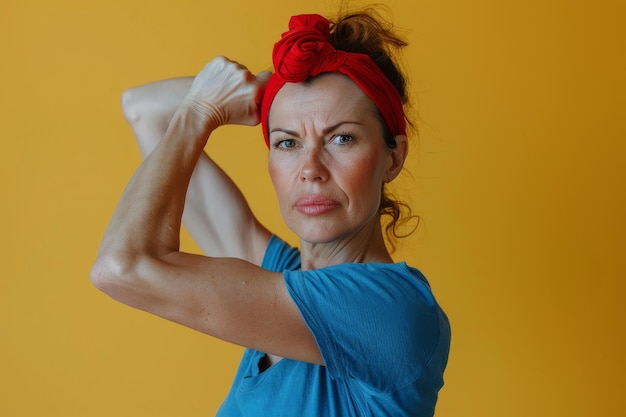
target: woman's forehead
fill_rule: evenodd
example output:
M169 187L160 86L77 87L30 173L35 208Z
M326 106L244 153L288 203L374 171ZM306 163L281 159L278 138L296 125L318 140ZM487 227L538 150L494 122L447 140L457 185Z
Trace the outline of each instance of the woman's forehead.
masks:
M360 88L347 76L336 73L326 73L301 83L286 83L277 94L271 106L269 116L270 120L277 117L293 115L300 112L335 113L349 114L354 113L362 113L366 110L376 110L374 104Z

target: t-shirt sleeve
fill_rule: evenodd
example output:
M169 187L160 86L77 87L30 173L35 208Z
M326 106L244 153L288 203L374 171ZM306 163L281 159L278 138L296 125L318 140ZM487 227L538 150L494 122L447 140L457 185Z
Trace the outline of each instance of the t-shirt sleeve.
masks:
M432 357L439 341L440 311L427 283L417 271L403 264L345 264L309 271L285 271L285 281L288 289L317 342L329 374L334 378L356 378L382 391L401 388L417 379Z
M273 234L268 243L261 267L274 272L282 272L286 270L300 269L300 253L298 249L290 246L285 242Z

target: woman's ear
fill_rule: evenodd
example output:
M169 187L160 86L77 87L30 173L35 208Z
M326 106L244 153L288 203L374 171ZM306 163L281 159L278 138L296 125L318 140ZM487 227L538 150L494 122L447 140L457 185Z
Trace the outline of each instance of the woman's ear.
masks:
M389 165L387 168L385 175L385 182L390 182L394 180L402 170L405 161L408 154L408 141L406 135L396 135L394 138L397 146L389 151Z

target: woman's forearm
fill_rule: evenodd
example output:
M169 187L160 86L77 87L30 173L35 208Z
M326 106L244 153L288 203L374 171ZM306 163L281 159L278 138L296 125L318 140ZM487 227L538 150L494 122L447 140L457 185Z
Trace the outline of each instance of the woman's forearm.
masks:
M199 157L189 185L182 222L203 252L208 256L237 257L260 265L269 235L268 231L259 223L249 207L242 193L231 179L204 151ZM159 81L132 88L122 94L122 106L124 115L132 129L143 157L147 157L162 139L175 112L184 99L194 81L193 76Z
M263 90L264 80L255 78L243 67L224 58L216 58L203 69L194 80L180 107L176 111L163 138L135 172L121 198L103 239L94 270L94 279L99 281L105 275L115 280L125 271L132 275L136 260L158 260L168 254L179 250L181 220L185 204L185 197L191 177L210 133L219 126L227 124L257 125L259 120L257 102Z
M187 106L182 106L175 114L163 139L144 161L131 179L119 202L102 242L100 254L106 253L113 254L125 253L130 255L141 253L158 257L178 249L180 227L187 187L198 158L202 151L210 132L218 125L209 115L205 115Z

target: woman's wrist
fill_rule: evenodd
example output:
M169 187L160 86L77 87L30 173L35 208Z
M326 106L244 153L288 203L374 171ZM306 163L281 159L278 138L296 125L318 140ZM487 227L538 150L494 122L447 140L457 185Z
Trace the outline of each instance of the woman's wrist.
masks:
M189 151L183 152L192 152L192 154L200 153L204 148L212 131L220 126L219 117L216 112L204 110L192 103L185 101L178 107L169 124L164 136L164 140L172 146L178 148L177 142Z
M181 113L188 114L198 124L198 128L200 128L208 134L222 125L226 124L226 116L218 107L208 103L200 102L192 97L185 97L175 114Z

